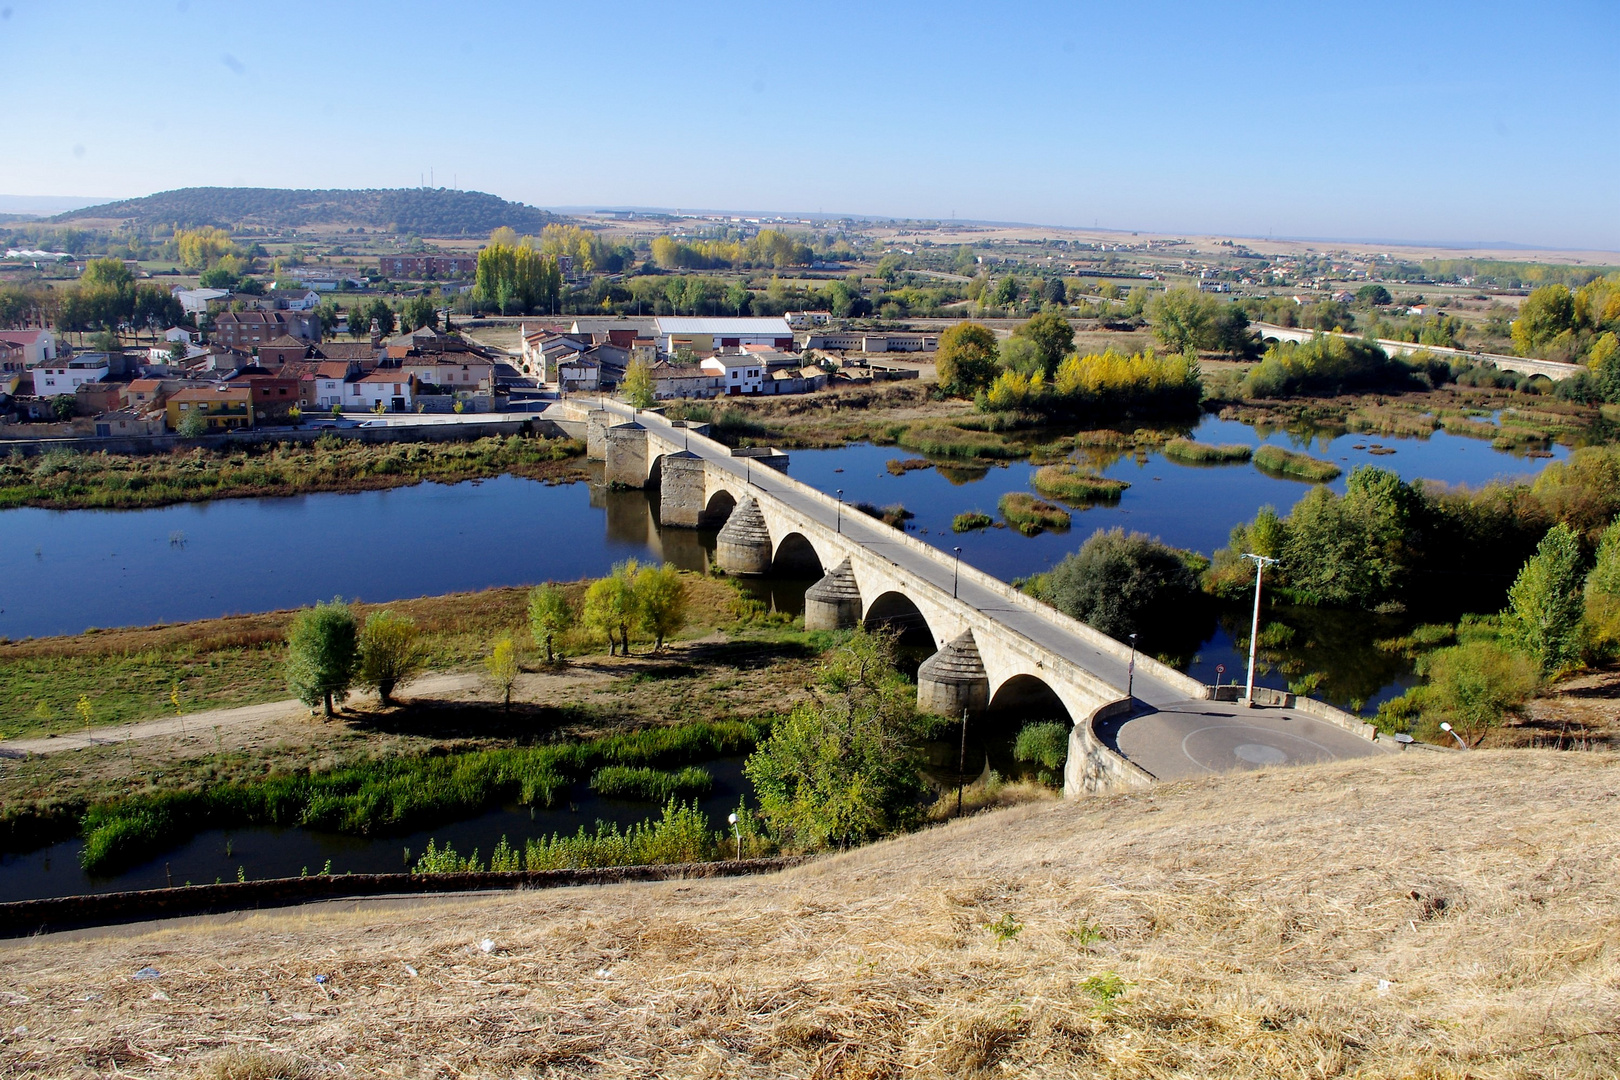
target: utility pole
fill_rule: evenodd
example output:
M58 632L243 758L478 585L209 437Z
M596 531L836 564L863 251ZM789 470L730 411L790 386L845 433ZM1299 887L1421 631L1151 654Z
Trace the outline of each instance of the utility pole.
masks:
M1247 685L1245 700L1248 707L1254 707L1253 693L1256 652L1259 624L1263 572L1265 565L1276 563L1277 559L1246 552L1242 558L1255 560L1256 567L1256 590L1250 641L1248 662Z
M958 597L959 570L961 553L962 550L960 546L955 546L953 550L955 554L955 562L953 568L953 599Z
M838 500L836 523L836 531L841 535L841 516L843 489L837 489L836 492Z

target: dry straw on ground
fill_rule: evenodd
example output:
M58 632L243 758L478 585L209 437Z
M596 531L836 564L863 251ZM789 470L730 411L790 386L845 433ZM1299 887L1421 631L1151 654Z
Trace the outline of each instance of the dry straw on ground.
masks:
M765 879L685 882L304 909L0 944L0 1076L767 1076L848 1077L908 1076L1596 1078L1613 1076L1620 1046L1620 756L1492 750L1465 755L1430 754L1186 782L1128 796L1028 805L981 815ZM150 964L160 978L132 978Z

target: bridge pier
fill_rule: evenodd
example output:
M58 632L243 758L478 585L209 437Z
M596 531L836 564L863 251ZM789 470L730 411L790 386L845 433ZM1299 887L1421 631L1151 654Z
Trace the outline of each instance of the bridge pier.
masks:
M585 421L587 456L588 460L605 460L607 455L606 444L606 431L618 420L612 413L601 409L592 409L587 412Z
M989 679L972 632L968 629L922 663L917 672L918 706L920 711L948 717L961 717L965 710L970 716L979 716L987 711L989 703Z
M633 422L611 426L604 432L605 457L604 482L611 486L640 489L646 486L649 473L647 430L640 425Z
M805 591L804 623L807 630L836 630L853 628L861 623L862 603L850 558L846 558Z
M769 572L772 560L772 543L762 511L754 497L746 497L735 508L717 536L716 564L726 573L747 575L760 575Z
M701 457L686 450L663 455L660 473L660 525L699 528L707 506L706 491L707 465Z

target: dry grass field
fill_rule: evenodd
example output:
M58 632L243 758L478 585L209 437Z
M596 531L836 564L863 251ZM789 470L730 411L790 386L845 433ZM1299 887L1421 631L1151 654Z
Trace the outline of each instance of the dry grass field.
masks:
M762 879L713 880L315 907L56 936L0 944L0 1076L777 1077L1138 1077L1611 1078L1620 1042L1620 756L1489 750L1460 756L1413 752L1386 760L1209 778L1125 796L1032 804L980 815Z

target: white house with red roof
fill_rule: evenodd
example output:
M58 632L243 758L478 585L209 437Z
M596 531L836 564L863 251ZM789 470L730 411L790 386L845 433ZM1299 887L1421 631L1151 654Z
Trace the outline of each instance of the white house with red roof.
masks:
M31 330L0 330L0 340L21 347L23 364L27 367L32 367L57 359L57 345L53 333L47 329L33 329Z

